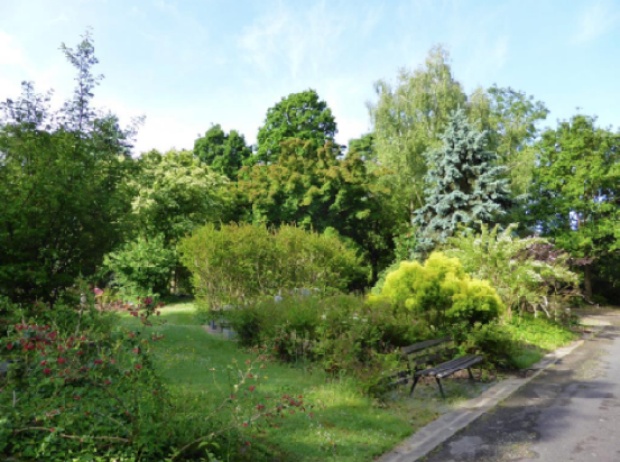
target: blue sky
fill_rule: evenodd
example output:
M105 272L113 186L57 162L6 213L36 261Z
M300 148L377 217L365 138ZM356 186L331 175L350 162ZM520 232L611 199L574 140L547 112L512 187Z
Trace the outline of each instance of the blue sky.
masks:
M87 26L93 28L100 63L97 70L107 77L97 91L96 104L109 108L127 122L133 116L146 115L146 122L138 134L137 153L148 149L191 148L196 137L215 123L242 133L253 143L267 109L288 94L314 87L335 113L339 130L337 139L341 144L369 130L366 102L374 100L373 83L378 79L393 80L401 67L415 68L422 63L430 47L440 43L451 52L453 72L468 92L497 83L528 93L545 102L551 111L546 126L573 115L578 107L585 113L598 115L601 126L620 126L620 0L470 0L373 0L330 1L293 0L0 0L0 100L18 94L20 80L33 80L40 91L54 87L56 103L71 94L73 73L58 49L61 41L74 46Z

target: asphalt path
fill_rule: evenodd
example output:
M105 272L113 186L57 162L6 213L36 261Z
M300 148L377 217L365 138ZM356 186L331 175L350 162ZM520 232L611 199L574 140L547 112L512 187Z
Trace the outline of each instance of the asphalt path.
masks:
M598 317L613 323L596 336L552 367L539 375L493 411L483 416L461 432L456 434L423 460L426 462L503 462L508 461L531 462L585 462L589 461L620 462L620 317L618 312Z

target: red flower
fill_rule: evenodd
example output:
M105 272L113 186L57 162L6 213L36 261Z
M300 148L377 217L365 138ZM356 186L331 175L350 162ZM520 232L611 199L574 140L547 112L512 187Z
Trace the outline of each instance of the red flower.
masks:
M133 353L138 354L139 354L140 350L139 348L133 348Z
M55 428L50 428L50 432L54 432L55 430Z
M249 389L250 392L253 392L254 391L256 387L254 386L250 386Z
M140 364L136 364L135 367L135 369L140 370L142 369L142 365Z
M110 385L111 383L111 381L109 380L105 380L104 383L106 385Z
M245 422L241 425L244 427L248 427L250 425L246 422Z
M64 364L66 361L67 360L63 357L59 357L58 359L58 363L60 364Z
M94 359L94 364L99 365L103 363L104 362L100 359L96 359L95 361Z
M147 297L144 301L144 303L148 305L152 303L153 301L152 297Z
M41 361L40 364L41 366L45 366L47 363L47 361L45 360Z
M51 372L52 371L48 368L45 368L43 371L43 372L45 375L49 375Z
M13 348L13 344L12 343L8 343L7 345L7 349L11 350Z

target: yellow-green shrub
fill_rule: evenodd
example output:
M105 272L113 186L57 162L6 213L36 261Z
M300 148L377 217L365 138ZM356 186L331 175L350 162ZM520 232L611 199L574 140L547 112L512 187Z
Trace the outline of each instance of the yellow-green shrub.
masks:
M386 299L396 305L415 313L433 326L440 328L450 325L464 322L472 325L478 322L486 323L498 317L503 309L502 303L496 292L487 281L475 279L468 275L457 258L450 258L440 252L434 252L423 265L417 262L403 262L393 271L388 274L379 295L371 296L371 300Z

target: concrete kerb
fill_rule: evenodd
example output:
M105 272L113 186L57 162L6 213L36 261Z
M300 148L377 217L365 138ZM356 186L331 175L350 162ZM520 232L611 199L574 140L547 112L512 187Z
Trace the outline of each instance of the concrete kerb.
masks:
M422 458L460 431L472 423L481 416L495 407L544 371L572 352L601 331L604 326L594 326L591 333L585 335L570 344L544 356L541 360L529 369L535 372L526 378L513 378L504 380L489 388L478 397L467 401L462 404L455 410L441 416L437 419L419 430L401 443L391 451L378 458L376 462L414 462Z

